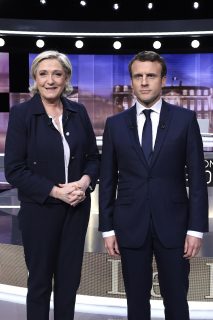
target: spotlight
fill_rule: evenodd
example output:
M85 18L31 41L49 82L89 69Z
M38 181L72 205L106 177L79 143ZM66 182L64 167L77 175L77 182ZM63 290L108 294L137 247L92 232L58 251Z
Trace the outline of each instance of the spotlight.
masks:
M36 46L39 48L43 48L45 44L44 40L40 39L39 38L36 42Z
M154 3L150 2L147 4L147 7L150 11L153 7L153 4Z
M114 49L119 50L120 49L122 45L120 41L115 41L113 44Z
M2 38L0 38L0 47L3 47L5 44L5 40Z
M87 2L85 1L80 1L80 5L82 6L86 6L87 4Z
M157 40L158 41L154 41L153 43L153 47L156 49L160 49L161 47L161 42Z
M40 2L43 6L44 5L48 2L45 0L40 0Z
M75 43L76 48L81 49L84 45L83 41L81 40L77 40Z
M194 40L191 42L191 46L194 48L198 48L200 46L200 42L198 40Z
M198 9L199 7L199 2L194 2L193 5L194 9Z
M118 10L119 8L119 3L115 3L114 2L113 7L114 10Z

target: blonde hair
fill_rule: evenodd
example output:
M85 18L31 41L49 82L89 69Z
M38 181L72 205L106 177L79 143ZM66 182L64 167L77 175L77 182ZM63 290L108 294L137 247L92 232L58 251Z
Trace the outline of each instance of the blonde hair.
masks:
M71 78L72 74L72 67L71 63L66 55L57 51L49 50L50 51L45 51L37 55L33 61L31 67L30 73L32 78L33 78L34 82L29 88L30 94L34 95L39 92L38 91L36 80L36 75L38 67L41 61L45 60L46 59L56 59L62 66L64 70L67 77L67 79L64 90L62 94L65 95L69 95L73 90L73 88L70 83Z

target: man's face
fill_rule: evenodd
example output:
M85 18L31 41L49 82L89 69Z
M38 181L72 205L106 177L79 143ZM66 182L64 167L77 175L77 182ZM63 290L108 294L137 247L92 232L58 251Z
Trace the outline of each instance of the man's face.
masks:
M147 61L142 62L140 61L134 61L131 68L132 72L132 85L133 91L137 99L140 103L146 107L150 107L160 98L161 94L161 90L164 85L166 81L166 77L161 78L161 72L162 68L160 63L156 61L155 62Z

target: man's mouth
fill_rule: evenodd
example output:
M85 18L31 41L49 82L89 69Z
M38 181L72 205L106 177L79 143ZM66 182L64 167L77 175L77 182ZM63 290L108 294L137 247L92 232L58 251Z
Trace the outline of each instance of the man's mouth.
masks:
M150 90L141 90L140 92L143 94L147 94L150 93Z

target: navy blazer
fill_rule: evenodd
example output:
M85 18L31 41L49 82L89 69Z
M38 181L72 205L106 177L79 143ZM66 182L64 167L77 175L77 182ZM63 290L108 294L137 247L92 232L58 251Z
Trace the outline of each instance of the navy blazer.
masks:
M208 201L202 141L198 124L196 118L196 113L167 103L163 100L155 145L150 166L147 163L138 139L136 116L136 106L107 119L103 139L103 147L100 180L100 216L99 231L115 230L118 241L121 246L132 247L138 247L143 244L149 227L151 217L159 238L166 247L174 247L183 245L187 230L203 232L208 231ZM187 195L185 166L188 170L189 195Z
M28 101L13 107L10 112L5 148L5 175L8 182L13 186L18 188L19 201L32 202L36 202L41 204L50 202L57 203L61 201L48 196L54 185L65 182L64 152L60 134L53 124L51 119L47 116L39 94L36 94L33 98ZM89 175L91 179L91 187L94 189L98 176L99 170L99 155L92 126L85 108L82 104L71 101L66 98L62 97L63 109L63 122L64 134L69 145L70 149L70 161L68 169L68 182L76 181L80 179L83 174Z

